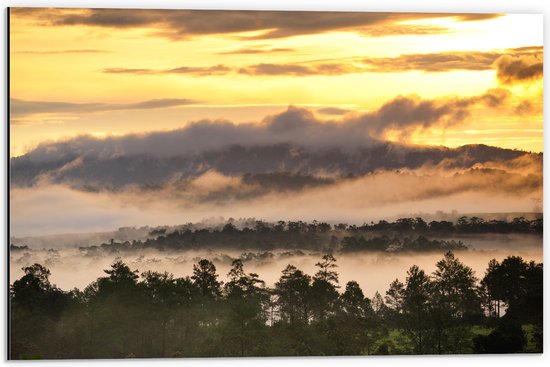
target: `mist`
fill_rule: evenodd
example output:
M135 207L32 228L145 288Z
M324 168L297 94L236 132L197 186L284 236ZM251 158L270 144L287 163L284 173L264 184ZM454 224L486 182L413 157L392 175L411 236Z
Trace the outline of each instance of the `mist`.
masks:
M75 287L82 289L99 277L105 276L104 269L109 269L114 260L119 258L130 266L132 270L137 270L141 273L149 270L162 272L167 271L177 277L192 276L193 265L203 258L211 260L215 264L220 281L225 281L233 259L242 258L246 272L255 272L266 282L266 286L272 287L279 278L283 269L287 264L291 264L313 276L318 270L315 265L322 257L324 253L307 250L242 251L230 250L170 251L161 251L150 249L118 253L110 253L102 251L88 252L74 248L55 249L30 249L11 252L10 283L24 274L21 268L36 263L41 263L51 270L51 282L64 290L69 290ZM358 282L369 298L377 291L384 295L391 282L397 278L404 282L408 268L415 264L429 273L434 272L436 262L443 258L444 251L425 253L390 253L386 252L336 253L340 285L344 287L347 281L354 280ZM491 235L477 235L455 236L450 238L461 240L471 247L467 250L455 252L456 256L465 264L473 268L478 279L482 278L490 260L494 258L500 261L510 255L520 256L525 260L543 261L542 237L533 235L513 235L493 234Z
M332 184L317 186L306 186L297 190L267 190L262 186L243 182L242 178L226 176L214 172L210 172L191 181L185 186L174 184L150 190L134 188L116 192L107 191L84 192L61 185L44 185L32 188L12 188L10 192L11 204L11 234L15 237L55 234L59 233L111 231L119 227L172 225L190 222L197 222L211 217L242 218L253 217L269 221L294 220L360 223L382 219L390 219L414 213L435 213L439 211L464 213L533 212L541 211L540 204L542 200L542 176L530 174L524 175L494 170L473 170L460 174L440 175L399 172L381 172L357 178L341 179Z

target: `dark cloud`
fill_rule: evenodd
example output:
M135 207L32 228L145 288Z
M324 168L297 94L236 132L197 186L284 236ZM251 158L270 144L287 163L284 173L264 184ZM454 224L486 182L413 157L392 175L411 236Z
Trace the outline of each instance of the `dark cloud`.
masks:
M529 82L542 78L543 74L543 65L542 54L535 54L531 55L520 55L516 56L512 55L502 55L493 63L497 70L497 79L503 84L513 84Z
M352 110L335 107L326 107L324 108L320 108L316 110L316 112L327 115L344 115L351 111Z
M379 27L379 34L386 27L407 21L437 18L452 18L462 21L475 21L494 18L501 15L495 14L390 13L362 12L314 12L292 11L238 11L204 10L104 9L84 9L77 11L66 9L11 8L12 16L29 17L53 25L83 25L116 28L148 27L157 29L157 34L175 39L180 39L200 35L259 31L264 33L251 38L259 39L278 38L321 33L340 30L359 30L366 27L372 30L374 26Z
M294 144L278 144L220 145L214 149L206 146L204 150L190 151L182 147L191 139L183 139L181 132L174 131L155 135L140 136L126 136L101 140L88 137L78 137L66 142L45 144L24 156L11 159L11 185L23 187L38 185L45 182L67 185L85 191L116 190L124 187L133 186L155 190L170 182L184 189L189 181L210 171L215 171L230 177L244 177L247 184L264 186L270 181L272 188L280 191L300 189L305 186L314 186L334 182L333 178L359 176L382 170L416 170L428 166L428 172L440 170L453 171L480 167L485 168L542 172L542 155L481 145L473 145L456 148L410 146L373 140L367 145L351 147L319 146L302 146ZM519 168L515 162L521 159L523 165ZM179 148L174 142L180 141Z
M110 53L110 51L103 50L97 49L68 49L66 50L62 50L40 51L18 51L15 53L22 54L37 54L41 55L54 54L69 54L73 53L77 54L86 53Z
M237 124L220 120L202 120L177 130L101 138L83 136L59 142L41 144L34 150L15 160L12 179L17 182L18 178L36 180L43 175L45 166L49 176L80 180L84 171L87 183L92 182L94 177L108 177L115 186L139 182L143 184L151 181L168 179L176 173L184 176L192 176L209 169L214 169L225 174L244 173L259 173L283 171L300 172L365 173L380 168L414 167L430 161L438 162L445 157L434 158L433 152L426 157L416 151L416 158L407 158L407 165L400 161L410 150L383 141L387 134L396 132L405 137L411 132L436 126L442 128L461 123L474 105L499 106L509 95L502 90L490 90L483 94L472 97L425 100L412 96L400 96L384 104L376 110L362 114L355 114L335 120L324 121L317 119L311 110L291 106L284 112L266 117L261 122ZM162 100L128 105L134 108L152 108L168 104ZM53 105L49 111L74 111L74 104ZM32 110L44 112L44 105L39 105L40 109ZM470 153L473 157L480 156L480 152ZM19 174L17 167L21 167L23 174ZM77 172L73 178L69 172ZM94 112L98 107L93 104Z
M29 115L44 113L92 113L106 111L122 110L166 108L192 104L198 102L188 99L155 99L134 103L121 104L101 103L76 103L49 101L30 101L12 98L10 100L10 113L11 117L18 118Z

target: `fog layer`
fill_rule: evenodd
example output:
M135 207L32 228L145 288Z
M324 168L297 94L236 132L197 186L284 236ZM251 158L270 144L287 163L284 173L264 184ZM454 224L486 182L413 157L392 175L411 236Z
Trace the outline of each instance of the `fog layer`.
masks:
M203 257L212 260L217 268L220 280L227 281L226 275L230 268L232 259L237 258L243 259L246 271L258 273L268 286L273 286L280 276L283 268L288 264L293 264L312 276L317 271L315 265L319 261L323 254L319 252L278 250L270 252L205 251L191 251L169 252L148 249L137 252L116 254L101 253L84 256L82 251L75 248L56 250L34 250L12 251L10 274L12 282L23 274L21 267L30 265L36 262L43 264L51 270L51 281L64 290L68 290L74 287L83 288L98 277L106 275L102 269L108 269L111 263L119 257L133 269L137 269L141 272L149 270L172 272L175 276L192 275L193 264ZM443 257L444 251L427 253L390 253L380 252L341 254L336 254L340 284L344 285L348 280L357 280L369 298L377 291L383 294L393 280L397 278L403 281L410 266L417 265L429 273L435 270L435 263ZM471 235L458 238L471 246L470 250L455 252L459 259L474 270L478 278L482 278L489 261L494 258L500 261L510 255L522 256L526 260L543 261L542 237L531 235Z

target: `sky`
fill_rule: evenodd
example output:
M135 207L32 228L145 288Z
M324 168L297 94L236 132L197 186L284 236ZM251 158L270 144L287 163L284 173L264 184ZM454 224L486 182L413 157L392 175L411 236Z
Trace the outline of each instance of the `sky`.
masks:
M415 96L426 99L475 96L491 88L505 88L511 92L511 98L498 108L476 106L469 119L446 129L438 127L416 131L408 137L409 142L454 147L472 142L542 152L542 84L541 73L520 80L498 74L515 62L542 63L543 27L542 16L528 14L451 16L443 14L231 12L227 11L174 11L13 8L10 20L10 38L11 156L20 156L43 142L65 139L84 134L100 137L178 128L200 119L227 119L237 123L259 121L267 115L285 110L289 105L309 107L323 117L336 117L343 113L371 111L397 96Z
M112 229L118 226L176 224L212 217L253 217L266 219L341 220L359 222L415 213L453 212L541 212L543 129L543 16L531 14L477 14L157 10L11 8L10 13L10 129L12 233L17 236ZM473 144L486 144L489 148L467 147Z

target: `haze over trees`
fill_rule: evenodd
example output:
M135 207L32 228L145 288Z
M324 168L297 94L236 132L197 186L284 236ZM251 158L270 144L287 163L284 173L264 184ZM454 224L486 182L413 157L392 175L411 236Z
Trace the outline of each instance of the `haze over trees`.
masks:
M187 357L406 354L493 353L542 352L542 283L543 265L514 256L491 261L481 279L450 250L437 262L435 271L429 274L415 265L410 266L405 279L392 281L384 293L376 292L372 298L366 297L356 280L340 285L337 258L328 252L316 264L317 272L312 276L292 265L285 266L273 288L267 287L258 274L248 273L240 259L235 259L226 277L219 275L214 264L208 259L198 259L190 276L175 278L172 274L148 271L140 274L120 260L115 260L104 275L81 290L64 291L51 284L49 270L38 263L24 268L24 275L10 286L11 324L11 359L43 358L49 359L66 358Z
M543 218L529 220L522 217L515 218L510 221L500 220L485 220L480 217L459 217L456 223L444 220L428 222L421 218L401 218L393 222L382 220L376 223L357 225L342 223L332 225L326 222L282 221L271 223L259 220L248 220L238 227L232 219L217 227L200 227L192 223L170 228L161 226L150 231L147 239L117 242L113 240L99 245L81 246L80 250L85 254L93 254L99 251L114 253L151 248L159 250L221 249L258 250L268 251L276 249L295 249L350 253L363 251L410 252L450 251L467 250L468 245L462 241L467 239L469 235L498 234L515 234L542 235L543 227ZM24 244L12 244L12 250L19 250Z

